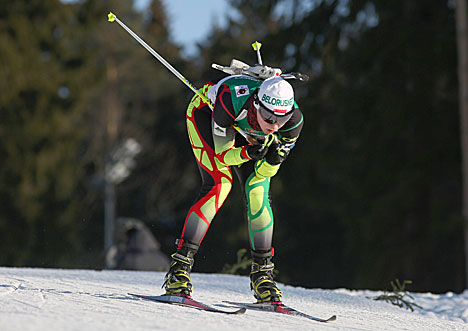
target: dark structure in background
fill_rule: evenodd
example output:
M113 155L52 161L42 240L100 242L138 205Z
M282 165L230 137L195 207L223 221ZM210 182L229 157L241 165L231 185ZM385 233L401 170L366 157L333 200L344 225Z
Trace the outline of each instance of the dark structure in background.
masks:
M169 259L165 254L160 251L160 245L149 229L142 221L131 218L118 218L115 225L114 240L115 244L109 251L106 258L107 265L113 269L133 270L154 271L166 271L169 266Z

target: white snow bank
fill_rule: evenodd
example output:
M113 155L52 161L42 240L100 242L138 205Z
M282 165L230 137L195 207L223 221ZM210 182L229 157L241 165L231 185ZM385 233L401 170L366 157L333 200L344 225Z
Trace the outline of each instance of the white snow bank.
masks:
M0 331L19 330L110 330L114 331L129 330L243 330L302 330L306 328L316 330L409 330L413 331L442 330L468 330L468 290L459 295L451 293L441 295L411 293L415 300L422 308L411 312L384 302L368 299L382 293L367 291L305 289L279 284L284 293L283 302L303 312L324 318L337 314L337 321L324 324L297 317L250 310L243 315L234 316L205 312L193 309L145 301L127 296L128 292L152 295L162 294L163 273L145 272L74 270L12 268L0 268ZM194 285L194 297L202 302L226 309L233 308L222 303L223 300L253 302L247 277L227 275L194 273L192 277Z

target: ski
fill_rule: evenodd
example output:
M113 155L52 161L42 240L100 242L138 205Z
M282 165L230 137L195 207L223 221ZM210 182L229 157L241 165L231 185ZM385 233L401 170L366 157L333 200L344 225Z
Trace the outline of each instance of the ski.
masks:
M323 319L298 311L295 309L285 305L281 303L246 303L227 301L222 302L240 307L250 309L272 312L280 313L290 315L303 317L314 321L321 322L328 322L336 320L336 314L327 319Z
M227 311L220 309L204 304L189 297L184 296L172 295L151 296L129 293L129 295L143 299L152 301L157 302L177 305L185 307L193 308L205 311L233 315L237 315L244 314L246 310L246 307L240 307L240 309L233 311Z

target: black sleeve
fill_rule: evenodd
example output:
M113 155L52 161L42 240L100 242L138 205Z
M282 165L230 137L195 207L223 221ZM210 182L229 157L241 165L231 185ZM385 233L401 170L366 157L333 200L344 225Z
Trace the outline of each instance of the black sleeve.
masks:
M231 92L228 86L223 84L219 87L217 95L215 102L213 113L213 118L216 124L224 128L230 127L234 122L235 118L236 118L233 105L231 96Z
M304 123L303 115L299 108L296 107L293 112L291 119L278 131L280 139L284 143L291 143L296 141L300 134Z

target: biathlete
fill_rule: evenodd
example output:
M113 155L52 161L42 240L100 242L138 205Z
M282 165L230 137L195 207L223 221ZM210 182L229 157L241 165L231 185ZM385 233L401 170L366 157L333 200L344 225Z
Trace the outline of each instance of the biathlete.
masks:
M183 228L181 236L177 241L177 250L172 256L172 261L163 285L167 295L179 295L190 296L192 292L190 273L194 264L194 257L208 230L212 220L228 196L233 183L233 170L242 185L248 218L248 228L252 260L250 277L251 287L258 302L281 302L282 294L273 278L274 265L271 261L273 255L272 242L274 219L270 203L270 181L285 160L298 138L304 123L303 116L295 101L293 88L288 82L279 76L262 80L245 75L227 76L217 83L209 82L199 91L214 104L213 110L197 94L192 98L186 113L187 130L192 148L202 179L202 186L198 196L188 212ZM251 144L239 133L239 129L260 143Z

